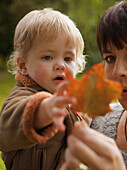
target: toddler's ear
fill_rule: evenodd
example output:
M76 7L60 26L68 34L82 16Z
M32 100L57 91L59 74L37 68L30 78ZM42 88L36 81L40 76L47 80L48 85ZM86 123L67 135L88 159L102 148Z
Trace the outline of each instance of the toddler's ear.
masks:
M22 57L18 57L17 59L17 63L19 67L20 73L23 75L27 75L27 69L25 65L26 64L24 59Z

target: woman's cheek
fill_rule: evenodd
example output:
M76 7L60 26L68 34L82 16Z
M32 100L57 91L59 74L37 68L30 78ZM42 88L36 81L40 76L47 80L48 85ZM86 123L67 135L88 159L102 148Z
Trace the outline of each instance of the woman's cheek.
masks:
M113 75L113 71L111 67L105 65L106 78L110 80L113 80L114 79Z

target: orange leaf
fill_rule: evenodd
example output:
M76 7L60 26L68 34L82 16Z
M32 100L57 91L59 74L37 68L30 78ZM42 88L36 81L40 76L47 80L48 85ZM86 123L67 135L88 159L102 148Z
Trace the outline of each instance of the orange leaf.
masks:
M68 94L69 96L73 96L77 98L77 104L74 106L72 106L72 111L76 112L80 112L87 113L89 116L94 117L101 115L103 115L111 111L109 104L114 100L120 98L120 95L122 91L122 86L120 83L106 79L106 75L104 71L103 62L96 64L89 69L84 75L79 82L75 77L74 79L72 75L67 69L66 74L66 76L69 83L69 85L67 89L68 90Z

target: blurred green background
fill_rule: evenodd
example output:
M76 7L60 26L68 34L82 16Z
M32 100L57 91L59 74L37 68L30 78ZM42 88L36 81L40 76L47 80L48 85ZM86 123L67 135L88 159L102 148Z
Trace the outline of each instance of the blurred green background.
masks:
M13 39L15 28L18 22L25 14L34 9L41 9L46 7L50 7L60 11L64 13L70 17L76 24L79 29L80 30L85 42L85 47L84 54L87 54L87 63L86 68L84 72L92 65L101 61L101 57L98 51L96 41L96 27L101 15L103 14L106 9L113 5L117 1L113 0L35 0L1 0L0 3L0 109L1 107L3 102L6 98L10 92L16 82L15 83L14 77L7 72L7 70L6 63L9 57L9 56L13 50ZM3 163L1 159L0 160L0 170L5 170L4 164Z

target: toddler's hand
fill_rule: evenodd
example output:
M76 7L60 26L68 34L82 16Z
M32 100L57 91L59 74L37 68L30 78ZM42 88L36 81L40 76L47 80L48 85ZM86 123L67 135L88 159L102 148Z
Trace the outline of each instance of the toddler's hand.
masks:
M58 85L57 90L56 88L56 93L51 97L44 100L44 102L45 110L47 114L49 117L59 129L59 130L64 131L65 129L64 120L67 115L67 110L65 109L68 105L69 104L74 104L76 103L76 99L73 97L69 97L65 94L67 94L66 88L68 84L66 81Z

